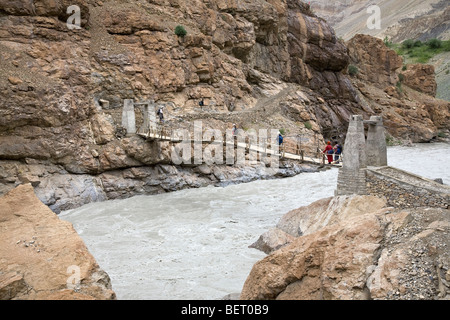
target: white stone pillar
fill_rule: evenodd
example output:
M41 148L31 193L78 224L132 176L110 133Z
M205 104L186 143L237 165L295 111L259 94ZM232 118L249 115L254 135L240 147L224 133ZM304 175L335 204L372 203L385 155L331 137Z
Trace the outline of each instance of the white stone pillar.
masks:
M135 134L136 132L136 124L134 107L134 103L132 99L125 99L124 101L124 105L122 113L122 125L127 131L127 135L130 134Z
M385 130L381 116L372 116L368 122L369 126L366 144L367 166L374 166L378 167L383 166L387 166L387 150L385 134Z

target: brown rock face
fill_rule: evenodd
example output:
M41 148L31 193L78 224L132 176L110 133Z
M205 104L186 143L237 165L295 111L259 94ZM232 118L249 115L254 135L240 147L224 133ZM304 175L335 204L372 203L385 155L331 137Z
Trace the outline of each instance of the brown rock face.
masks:
M0 300L17 299L59 300L72 299L115 299L115 294L111 287L109 276L100 268L70 223L61 220L36 197L31 185L21 185L0 198Z
M312 203L309 205L290 211L281 218L276 227L263 234L252 246L265 252L270 253L291 242L297 237L307 235L313 233L326 226L344 221L355 216L362 215L368 212L381 210L386 207L386 201L372 196L359 196L357 197L339 197L325 198Z
M358 66L358 78L366 82L369 82L382 89L390 85L394 85L398 82L398 77L395 72L402 67L403 59L397 55L395 51L385 46L383 40L366 35L358 34L347 42L350 57L352 62Z
M292 211L283 217L277 227L266 234L264 245L269 246L277 243L273 240L280 239L286 241L287 237L282 233L296 238L273 252L255 264L248 277L241 293L240 299L321 300L406 299L449 299L450 290L446 278L450 264L450 258L448 250L450 229L449 210L424 208L405 210L384 207L383 200L369 196L353 196L351 197L337 197L320 200L307 207Z
M367 35L355 35L347 44L352 65L356 67L356 74L350 77L354 86L357 90L361 105L372 114L381 115L389 134L397 138L414 142L423 142L432 140L440 133L447 131L450 118L450 102L433 98L436 90L433 67L426 65L407 65L404 71L402 67L402 58L396 55L394 51L386 47L382 41Z
M430 65L417 64L407 65L407 69L401 73L404 75L404 84L420 92L422 92L431 96L434 97L436 96L437 85L435 77L435 71L434 66Z
M296 1L288 1L288 31L289 51L291 66L290 79L296 82L307 86L321 93L324 97L331 98L335 98L340 97L352 100L353 96L352 89L340 75L340 71L345 70L349 62L346 45L337 39L333 29L323 20L309 13L309 7L305 3Z

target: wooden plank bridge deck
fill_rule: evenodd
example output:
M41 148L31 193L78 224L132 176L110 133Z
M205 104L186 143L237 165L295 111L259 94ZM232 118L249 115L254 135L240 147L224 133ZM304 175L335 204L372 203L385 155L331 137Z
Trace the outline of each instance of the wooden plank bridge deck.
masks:
M326 165L336 167L342 167L342 154L340 163L327 164L326 155L320 152L316 153L319 158L315 157L306 156L303 151L297 148L289 148L282 144L278 154L270 148L268 148L265 142L263 146L259 145L255 145L248 142L239 142L235 140L233 143L236 148L243 148L249 152L253 151L262 154L266 154L278 156L283 160L284 159L298 161L302 163L308 163L322 166ZM169 130L166 128L161 127L156 129L139 130L136 134L147 140L151 140L168 141L178 143L187 140L175 136L173 130ZM210 140L204 140L188 139L189 143L214 143ZM224 139L221 141L225 146L231 142Z

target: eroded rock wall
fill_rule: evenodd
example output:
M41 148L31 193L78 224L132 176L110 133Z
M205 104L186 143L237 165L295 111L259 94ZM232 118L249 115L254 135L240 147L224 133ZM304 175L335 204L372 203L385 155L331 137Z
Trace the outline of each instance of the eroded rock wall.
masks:
M32 184L26 184L18 187L0 198L0 300L18 299L23 300L106 300L115 299L116 295L112 289L109 276L99 266L71 224L61 220L35 196Z
M448 299L450 294L448 283L450 276L450 259L448 250L450 229L449 210L436 208L396 209L386 206L386 200L372 196L355 196L334 197L320 200L309 205L292 211L282 217L276 227L265 233L253 246L271 254L255 264L242 288L241 299L323 300L352 300L383 299L387 300Z

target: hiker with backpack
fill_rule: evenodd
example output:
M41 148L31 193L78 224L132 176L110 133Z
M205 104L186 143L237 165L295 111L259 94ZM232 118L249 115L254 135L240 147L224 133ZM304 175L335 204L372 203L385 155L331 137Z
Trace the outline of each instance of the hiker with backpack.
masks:
M334 152L334 158L335 164L341 163L340 162L340 157L342 153L342 146L336 141L335 140L335 144L333 148Z
M278 138L278 143L281 148L283 141L283 135L282 137L281 133L279 133Z

